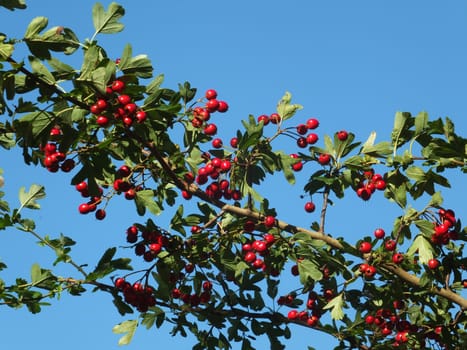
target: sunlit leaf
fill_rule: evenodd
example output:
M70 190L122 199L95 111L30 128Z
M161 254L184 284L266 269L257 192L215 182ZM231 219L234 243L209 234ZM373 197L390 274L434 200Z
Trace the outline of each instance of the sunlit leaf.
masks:
M125 334L118 340L118 345L127 345L131 342L134 335L136 331L138 325L138 321L136 320L127 320L113 327L112 332L116 334Z

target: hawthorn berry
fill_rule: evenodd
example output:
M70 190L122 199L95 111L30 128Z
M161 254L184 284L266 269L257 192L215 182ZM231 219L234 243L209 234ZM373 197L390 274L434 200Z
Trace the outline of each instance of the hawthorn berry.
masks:
M217 98L217 91L213 89L208 89L205 93L205 95L206 99L211 100Z
M219 101L219 104L217 110L218 112L223 113L227 111L228 109L228 104L224 101Z
M307 133L308 127L304 124L300 124L298 125L297 125L296 129L298 134L303 135L305 135Z
M311 133L307 135L306 140L307 144L311 145L316 143L317 142L319 138L317 134L315 133Z
M306 124L309 130L310 129L315 129L319 126L319 122L318 120L314 118L311 118L307 120Z
M316 207L314 203L310 201L310 202L305 203L305 206L304 207L306 212L310 213L314 212Z
M372 247L371 243L367 241L364 241L360 243L359 250L362 254L366 254L372 251Z
M270 121L269 116L263 114L263 115L258 116L257 120L259 124L262 121L264 126L268 125Z
M331 161L330 155L326 154L320 154L318 158L318 163L322 165L326 165L330 163L330 159Z
M274 124L277 124L281 122L281 118L279 114L277 113L273 113L269 116L269 120Z
M384 238L385 237L385 233L384 229L380 228L379 228L375 230L374 233L375 238L380 239Z
M348 132L344 130L340 130L342 131L337 132L337 137L340 141L344 141L347 140L348 136Z
M428 260L427 264L429 269L434 270L438 268L440 264L439 260L433 258L433 259Z
M222 148L223 144L222 140L220 138L216 138L212 140L212 146L217 149Z
M269 228L275 227L274 226L276 222L276 220L274 216L266 216L264 220L264 225Z
M120 93L124 90L125 86L125 83L123 81L119 80L116 80L112 82L111 87L112 91L119 93Z

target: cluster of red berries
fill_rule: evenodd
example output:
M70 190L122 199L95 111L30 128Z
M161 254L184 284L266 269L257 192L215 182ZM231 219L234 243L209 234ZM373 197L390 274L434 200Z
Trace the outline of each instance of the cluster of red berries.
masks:
M439 209L438 214L438 218L434 224L434 231L431 237L432 242L437 245L444 245L448 244L450 240L454 240L458 239L458 233L455 226L457 220L456 219L454 211L450 209Z
M373 170L369 170L364 172L360 179L356 190L357 196L366 201L370 199L375 190L379 190L382 191L386 189L386 182L381 174L375 174Z
M106 95L100 97L90 106L90 110L93 115L95 115L97 125L104 128L108 127L117 121L121 121L125 127L131 127L135 121L138 123L143 123L147 118L146 112L140 108L138 106L129 95L123 93L125 88L125 83L121 80L117 80L112 81L111 85L106 88Z
M59 151L57 143L53 142L49 142L43 146L42 150L44 154L43 164L46 169L51 172L56 172L60 169L64 172L70 172L75 166L75 161L71 158L66 159L66 154ZM60 131L57 127L52 130L58 130L59 133ZM52 131L52 133L56 133L58 131Z
M204 107L195 107L193 110L191 122L193 127L198 128L203 128L204 133L211 136L217 134L217 125L208 122L212 113L216 112L225 113L228 109L228 104L224 101L219 101L217 98L218 95L216 90L210 89L205 92L206 103Z
M85 180L75 185L76 190L81 193L82 197L89 198L89 202L82 203L79 205L78 210L81 214L87 214L95 211L95 217L99 220L103 220L107 214L104 208L97 209L97 206L102 202L103 194L103 190L100 186L98 189L98 193L92 196L90 193L88 184Z
M243 257L244 261L251 265L254 269L259 270L266 272L268 266L264 259L269 253L269 248L275 243L276 239L274 235L266 232L263 236L263 239L258 239L251 242L244 243L242 246ZM245 223L244 228L246 232L251 232L254 230L255 224L254 222L249 220ZM270 271L271 275L276 276L278 272Z
M135 181L132 179L133 171L129 166L124 164L118 168L113 184L113 188L116 192L118 194L124 193L124 198L128 200L132 200L136 197L136 192L141 191L142 187L135 184Z
M115 279L114 284L117 289L123 292L124 300L127 303L135 307L140 312L146 312L148 308L156 305L156 300L154 296L154 289L150 286L145 286L139 281L132 284L127 281L122 277L118 277L120 278Z
M196 177L191 173L186 173L184 177L185 181L189 184L195 182L199 185L203 185L207 183L209 179L213 180L206 187L205 191L209 197L218 199L223 198L227 200L233 199L234 200L240 200L242 196L240 190L230 189L230 182L226 179L221 178L224 176L231 170L232 165L230 160L216 157L212 158L212 160L208 154L204 156L209 157L209 158L205 164L199 168ZM188 200L192 198L192 194L188 191L184 190L182 192L182 197Z
M177 288L172 289L171 295L173 299L179 299L183 301L183 303L190 305L194 307L199 305L208 303L211 299L212 289L213 286L211 281L207 280L202 282L202 291L199 293L184 293L181 289Z
M147 229L142 230L141 237L138 236L140 231L136 225L131 225L126 231L126 239L128 243L136 244L134 246L135 255L144 257L143 258L146 262L150 262L154 260L159 254L168 244L168 239L166 235L164 235L162 231L158 229L151 230ZM139 242L138 243L138 238L141 238Z
M287 316L288 320L299 321L306 323L309 327L315 327L318 323L320 319L322 313L319 301L318 294L313 291L309 291L308 298L306 304L306 310L301 310L293 309L288 312ZM278 305L292 305L295 299L295 294L290 294L286 296L281 296L278 300ZM334 293L330 289L326 289L323 297L328 301L332 299Z
M420 335L420 329L406 320L401 318L397 313L387 309L378 309L375 313L369 314L365 317L365 323L370 326L381 336L386 337L393 336L394 338L393 346L396 347L400 346L410 340L410 335ZM438 341L443 328L442 326L435 326L434 328L430 329L425 333L424 333L422 337ZM405 303L400 300L393 301L394 311L400 310L405 308Z
M89 191L88 184L85 180L75 185L76 190L81 193L82 197L89 198L91 199L87 202L79 205L78 209L81 214L87 214L91 212L95 212L95 215L98 220L103 220L106 216L106 211L102 208L97 210L97 205L103 202L103 188L99 186L97 195L91 196ZM128 200L134 199L137 191L141 190L141 186L136 186L131 178L132 172L131 168L126 165L122 165L116 172L116 178L113 183L113 188L117 194L124 193L125 198Z

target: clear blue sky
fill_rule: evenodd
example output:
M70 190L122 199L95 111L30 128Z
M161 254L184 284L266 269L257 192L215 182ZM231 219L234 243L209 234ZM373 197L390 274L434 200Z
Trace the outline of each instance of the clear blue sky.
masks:
M467 3L462 1L302 1L157 1L121 1L127 12L122 21L126 27L121 34L97 37L111 56L118 57L127 43L132 43L134 54L146 53L153 62L156 74L165 73L165 86L175 88L179 82L190 81L200 92L214 87L230 106L229 114L219 117L220 135L229 139L247 116L274 112L277 101L285 91L291 91L294 101L306 107L299 114L303 121L312 116L321 120L320 135L343 129L351 131L362 141L375 129L379 140L389 139L395 111L419 112L425 110L434 118L448 116L454 120L460 134L467 135ZM108 218L101 223L78 214L76 209L81 200L65 176L50 174L43 169L23 166L17 154L0 150L0 168L4 168L8 198L14 207L19 187L37 183L45 184L48 196L40 212L34 214L39 232L54 236L62 232L78 241L73 257L80 263L96 261L106 247L124 245L124 230L137 219L132 206L111 203ZM0 312L0 349L117 349L118 336L111 333L112 326L132 316L121 318L106 295L89 293L80 298L64 297L37 315L31 315L26 310L14 311L4 308ZM28 10L11 12L0 9L0 31L11 37L21 38L28 23L36 16L48 16L50 26L60 25L72 28L81 40L91 37L94 31L91 18L92 0L60 1L27 1ZM394 216L401 213L378 198L369 205L347 198L330 211L328 231L355 241L380 226L390 227ZM15 231L0 231L0 259L11 267L1 274L6 281L18 275L29 276L29 268L35 261L49 267L54 258L46 249L35 246L33 239ZM273 193L271 201L284 219L304 225L311 219L302 212L303 201L299 196L301 186ZM168 336L167 329L147 331L140 327L128 350L176 345L178 349L191 348L191 343ZM333 340L312 331L301 332L288 343L290 349L306 349L307 343L319 349L330 349ZM457 177L451 181L455 190L443 193L447 205L456 209L459 217L465 217L465 179ZM24 51L18 50L14 55L16 60L26 59ZM257 348L268 349L267 341L261 341ZM71 57L67 62L77 65L78 60ZM284 185L279 179L273 186Z

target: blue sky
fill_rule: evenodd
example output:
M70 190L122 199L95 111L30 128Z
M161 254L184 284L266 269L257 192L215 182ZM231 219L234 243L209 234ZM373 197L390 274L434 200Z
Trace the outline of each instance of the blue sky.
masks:
M156 74L165 73L165 87L176 88L178 83L189 81L202 92L214 87L231 108L227 114L218 117L220 136L229 139L248 115L271 114L284 91L291 91L294 102L304 105L295 121L305 120L312 116L321 120L320 135L343 129L354 132L359 140L365 140L371 131L377 131L378 140L388 139L396 110L415 113L425 110L434 118L448 116L453 119L460 134L465 135L467 130L467 3L460 1L304 1L156 1L121 1L127 12L122 21L126 27L121 34L97 37L110 56L118 57L127 43L132 43L134 54L146 53L153 62ZM19 187L37 183L45 184L48 197L42 202L43 210L34 214L39 232L54 235L62 232L78 241L74 256L79 263L96 261L106 247L124 245L124 229L137 218L131 206L111 203L108 219L98 222L89 217L79 216L76 209L81 200L64 175L52 176L43 169L24 166L16 153L0 151L0 166L5 172L6 184L4 188L13 207ZM64 297L38 315L31 315L25 310L14 311L4 308L0 311L0 348L78 349L89 348L117 349L118 336L111 333L112 326L128 318L121 318L106 295L89 293L81 298ZM11 37L21 38L28 23L36 16L48 16L50 26L61 25L72 28L81 40L91 37L94 31L91 18L92 1L43 1L28 1L28 10L11 12L0 9L0 31ZM356 240L379 226L390 227L393 217L400 214L397 209L376 198L370 205L347 198L330 210L327 229L334 234ZM7 280L19 274L28 277L30 265L36 261L49 267L54 258L43 248L34 245L34 240L16 231L0 232L0 259L11 267L1 277ZM302 212L303 200L299 198L301 187L273 192L270 199L284 219L304 225L311 219ZM190 348L191 343L168 336L167 329L147 331L140 328L128 350L157 345ZM331 348L332 339L315 332L297 330L299 334L288 343L290 349L306 348L307 343L319 349ZM467 214L461 193L465 192L465 180L458 176L452 179L454 190L443 192L447 206L454 207L461 218ZM17 61L27 58L24 50L18 49L14 56ZM265 190L284 185L280 179L268 184ZM80 59L71 57L65 61L78 66ZM261 341L258 348L268 348L267 341Z

